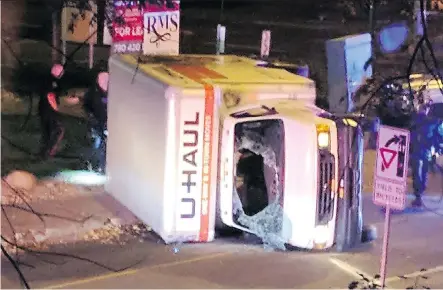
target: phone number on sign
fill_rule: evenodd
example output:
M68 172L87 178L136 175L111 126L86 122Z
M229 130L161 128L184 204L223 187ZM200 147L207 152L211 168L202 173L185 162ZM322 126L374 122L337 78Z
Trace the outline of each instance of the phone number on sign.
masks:
M142 43L117 43L113 45L113 52L121 54L122 53L129 53L140 52L142 49Z

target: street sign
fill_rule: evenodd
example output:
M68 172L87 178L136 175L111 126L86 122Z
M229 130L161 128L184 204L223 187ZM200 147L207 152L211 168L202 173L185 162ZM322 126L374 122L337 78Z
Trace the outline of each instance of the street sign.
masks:
M261 58L265 58L269 57L270 52L271 40L271 31L269 30L263 30L262 33L261 48L260 52Z
M148 55L179 55L180 25L180 0L174 0L168 5L159 5L147 4L144 10L144 24L143 47L143 54ZM157 3L167 3L164 1L157 1Z
M119 21L115 20L112 25L113 30L112 47L112 52L117 54L134 53L138 53L142 51L143 35L143 10L141 9L139 1L115 1L114 4L115 14L119 17Z
M389 204L391 208L400 210L404 209L406 202L407 176L408 171L409 149L410 136L409 131L397 128L385 126L380 126L377 144L377 153L374 183L373 202L378 205L385 206Z
M390 214L391 208L401 210L405 208L406 201L407 177L408 170L409 150L410 135L409 131L397 128L386 126L380 126L378 131L376 166L375 170L373 200L374 204L386 207L383 239L382 252L380 264L380 276L381 288L385 288L386 273L390 228Z

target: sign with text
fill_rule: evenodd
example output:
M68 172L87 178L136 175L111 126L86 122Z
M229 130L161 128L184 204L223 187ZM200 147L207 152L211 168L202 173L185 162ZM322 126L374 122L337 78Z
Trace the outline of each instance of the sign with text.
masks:
M194 224L194 218L197 214L200 219L200 228L199 241L207 241L209 237L209 232L210 200L213 186L212 177L213 157L212 153L213 147L213 132L215 99L214 88L210 85L205 84L203 79L208 78L223 78L223 76L214 71L202 66L170 65L171 69L197 82L204 84L205 88L204 111L196 109L202 107L201 100L182 100L180 106L180 117L188 116L185 121L180 121L183 142L180 150L182 158L181 159L179 175L185 177L181 183L182 188L179 192L181 196L179 210L180 214L176 222L176 228L182 225L184 229ZM201 191L200 199L194 196L194 189ZM182 189L186 186L186 192Z
M165 5L160 7L155 5L146 6L144 12L144 19L143 52L146 55L179 55L180 17L179 1L170 1L169 5Z
M136 53L142 51L143 35L143 12L140 8L138 1L118 1L114 2L116 19L113 24L113 53Z
M271 40L271 31L269 30L263 30L262 33L261 48L260 52L261 58L264 58L269 57L270 52Z
M126 41L128 42L123 42L113 43L112 48L113 46L113 53L121 54L128 53L137 53L141 51L142 49L142 43L140 42Z
M204 100L199 99L189 100L180 101L180 128L180 138L179 149L177 191L176 226L176 230L185 232L200 231L200 213L202 204L201 197L202 184L203 162L203 153L204 111Z
M91 10L80 11L77 7L76 3L68 0L62 10L61 19L61 39L64 41L68 41L77 43L92 42L94 45L97 41L97 23L94 19L94 15L97 11L97 5L92 1L89 3Z
M377 144L377 149L376 165L374 183L373 202L378 205L385 206L389 205L392 209L404 209L406 202L407 179L408 171L409 151L410 135L409 131L397 128L385 126L380 126Z

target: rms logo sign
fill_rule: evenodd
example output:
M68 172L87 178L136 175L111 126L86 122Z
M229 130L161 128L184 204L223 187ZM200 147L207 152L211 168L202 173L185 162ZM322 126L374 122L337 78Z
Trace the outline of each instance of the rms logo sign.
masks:
M150 12L144 14L144 46L143 44L144 54L153 55L161 54L162 55L179 55L179 50L180 12L178 11Z

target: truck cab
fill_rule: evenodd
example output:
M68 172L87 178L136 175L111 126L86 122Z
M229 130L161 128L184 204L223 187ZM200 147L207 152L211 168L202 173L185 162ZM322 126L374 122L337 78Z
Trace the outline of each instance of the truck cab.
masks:
M254 193L249 191L261 192L253 183L258 183L248 176L248 172L239 172L239 164L246 168L248 160L252 167L256 155L261 160L274 157L271 152L275 154L275 164L262 164L262 175L256 173L253 178L264 179L262 191L266 191L267 205L277 201L282 207L282 235L290 244L301 248L326 247L332 246L334 238L336 199L334 192L336 186L335 182L337 143L336 125L333 121L318 116L322 110L298 100L275 99L262 101L259 105L231 109L223 121L221 144L221 172L223 172L220 189L220 199L221 219L224 224L249 232L250 230L236 222L233 203L233 192L240 190L243 202L248 204L249 208L254 204ZM262 154L267 154L273 156L261 156L248 148L248 139L260 139L265 150ZM250 156L241 160L237 157L241 150L247 150ZM274 184L280 184L276 192L272 192ZM239 178L248 183L237 185ZM300 235L292 234L298 232L305 233ZM250 209L254 214L258 210ZM278 201L273 200L278 197Z

